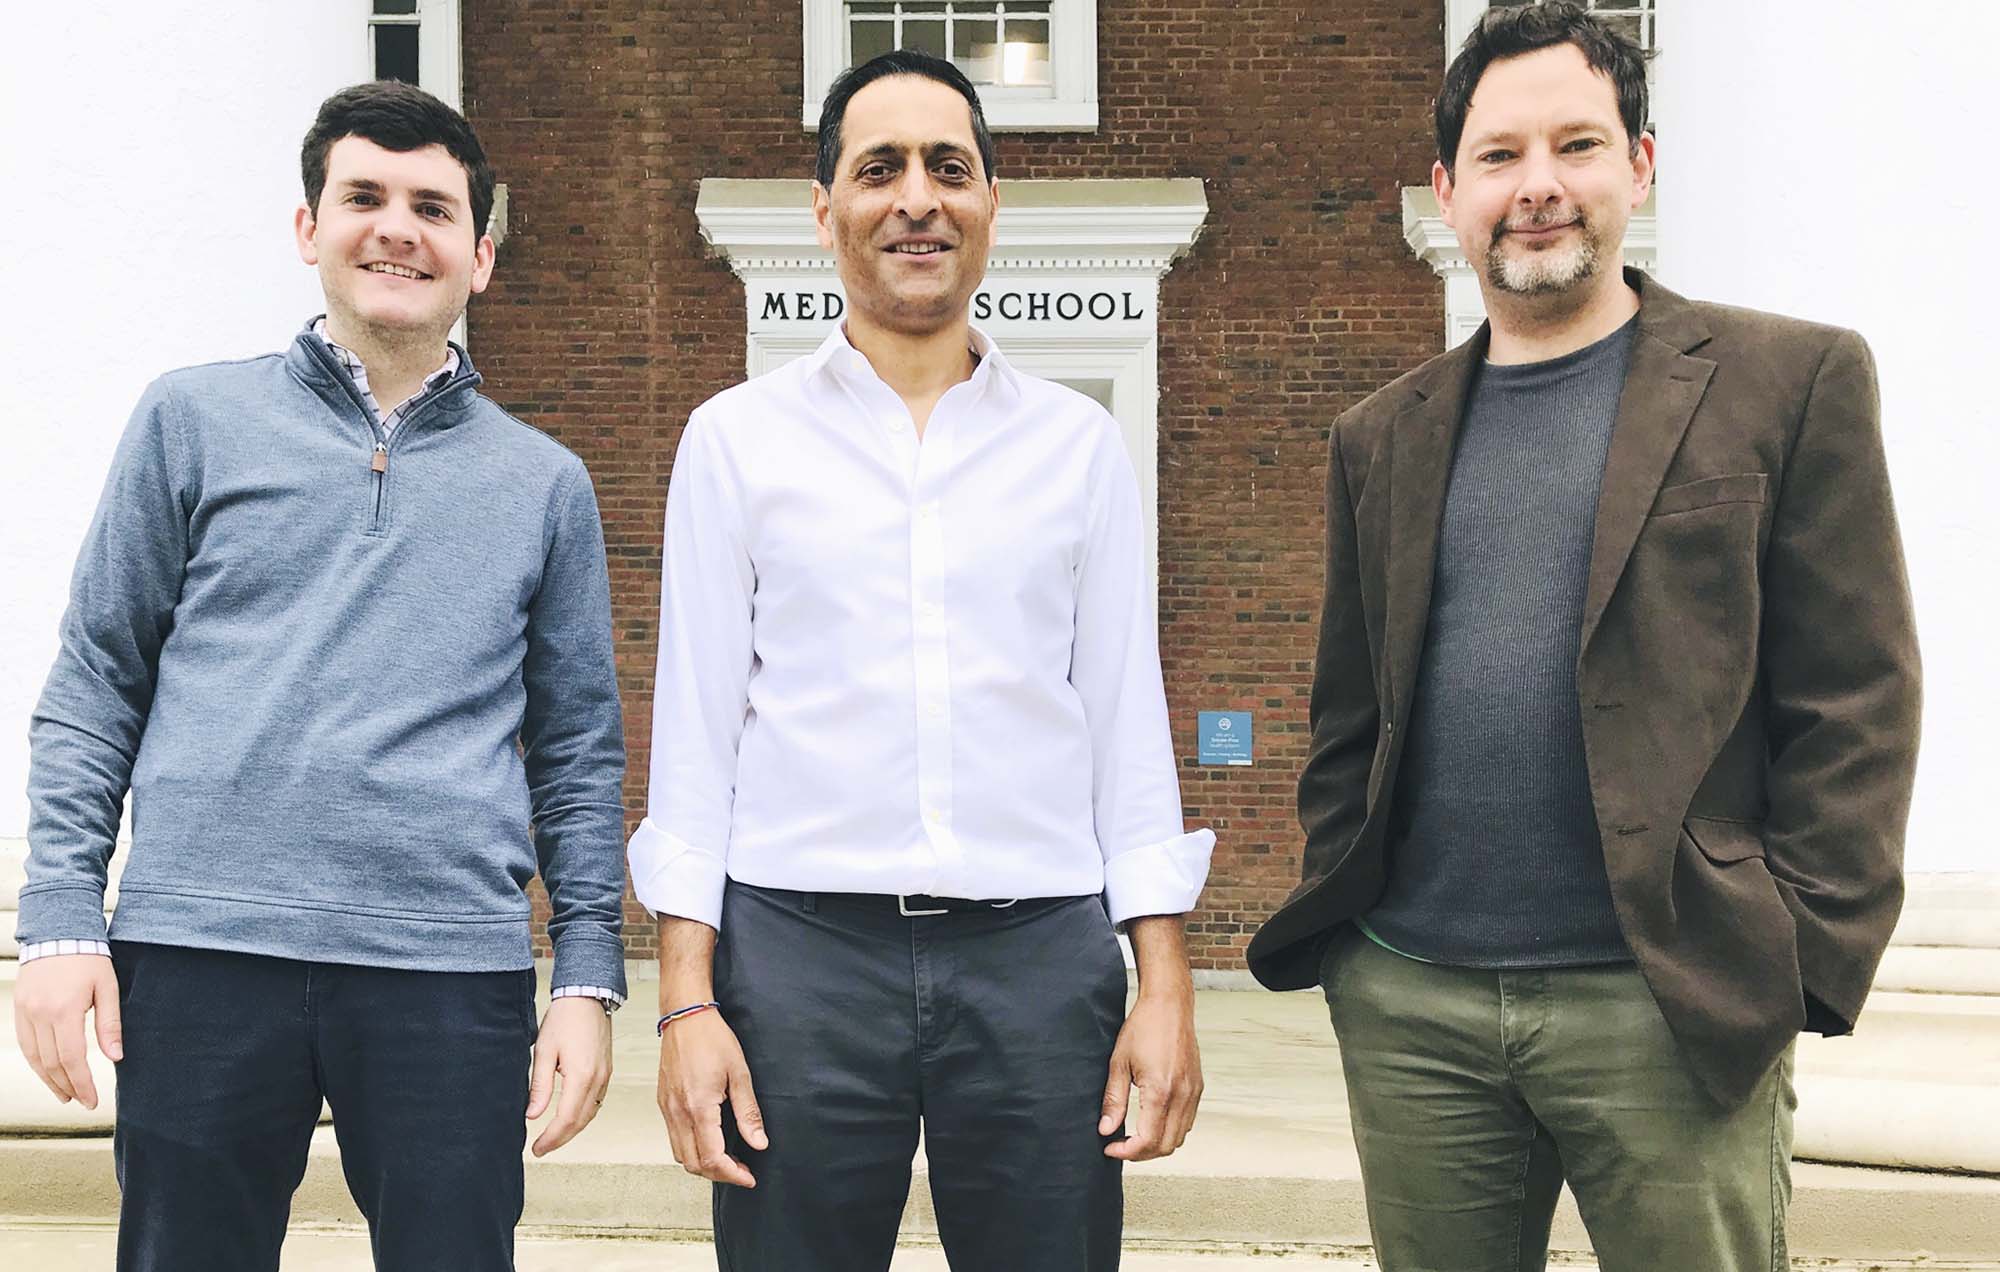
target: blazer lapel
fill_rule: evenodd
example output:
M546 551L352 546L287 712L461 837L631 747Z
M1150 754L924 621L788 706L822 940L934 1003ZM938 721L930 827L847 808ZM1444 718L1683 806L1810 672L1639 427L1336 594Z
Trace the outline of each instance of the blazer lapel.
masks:
M1690 303L1632 270L1627 273L1642 296L1638 328L1617 413L1597 507L1593 547L1583 613L1582 644L1587 647L1618 582L1667 471L1714 372L1716 364L1686 352L1706 342L1710 335Z
M1432 372L1413 386L1420 397L1395 420L1391 431L1388 557L1385 588L1384 656L1389 670L1389 720L1402 718L1414 686L1427 625L1441 517L1465 399L1487 345L1487 328L1433 364Z

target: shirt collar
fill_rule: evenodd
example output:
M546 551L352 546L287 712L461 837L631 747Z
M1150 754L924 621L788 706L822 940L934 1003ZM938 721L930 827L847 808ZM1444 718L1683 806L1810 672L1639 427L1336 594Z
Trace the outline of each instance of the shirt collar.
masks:
M325 315L320 315L310 324L310 331L324 343L361 386L366 384L365 365L356 354L335 342L327 335ZM424 379L420 393L429 390L456 374L460 364L457 349L448 340L444 360L440 367Z
M842 323L836 325L826 338L804 361L807 376L825 373L855 380L882 382L865 356L850 343ZM998 390L1018 400L1020 395L1019 375L991 337L977 327L969 327L969 347L979 360L969 381L977 395Z

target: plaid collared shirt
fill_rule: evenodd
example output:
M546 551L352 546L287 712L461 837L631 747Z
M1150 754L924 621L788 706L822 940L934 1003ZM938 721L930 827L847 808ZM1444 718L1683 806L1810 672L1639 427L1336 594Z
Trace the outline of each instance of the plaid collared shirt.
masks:
M349 374L364 402L375 416L386 434L391 434L415 402L456 373L460 362L456 349L447 343L445 360L441 367L426 378L418 391L391 409L385 412L371 389L365 366L358 356L327 337L325 317L315 320L312 330L338 359Z

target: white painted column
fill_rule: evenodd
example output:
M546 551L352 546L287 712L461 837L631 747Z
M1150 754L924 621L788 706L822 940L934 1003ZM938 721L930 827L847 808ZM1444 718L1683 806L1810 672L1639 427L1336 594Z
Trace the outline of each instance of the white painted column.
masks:
M0 380L0 429L8 458L0 477L0 841L0 953L11 947L13 898L26 836L27 722L53 659L72 564L129 414L148 381L172 367L281 349L322 303L316 274L297 260L292 237L292 210L300 200L299 145L323 97L369 75L366 0L278 6L259 0L218 0L209 4L11 5L0 55L0 183L14 195L1 202L0 341L9 369Z
M2000 1170L1991 1128L2000 1108L2000 887L1991 796L1999 757L2000 663L1989 649L2000 467L2000 411L1990 384L1993 210L2000 191L1989 154L1992 49L2000 46L2000 8L1986 0L1932 0L1904 11L1861 0L1774 0L1722 5L1688 1L1661 6L1658 276L1682 293L1850 326L1867 338L1878 360L1885 440L1916 604L1926 686L1922 751L1908 842L1909 902L1855 1038L1801 1042L1797 1150L1801 1155L1887 1165Z
M1775 310L1857 328L1878 357L1886 443L1917 608L1926 684L1922 754L1907 849L1912 872L1996 870L1992 792L2000 755L2000 665L1990 638L1996 580L1994 482L2000 478L2000 402L1993 385L1994 210L2000 190L1990 153L1992 53L2000 44L2000 7L1987 0L1930 0L1904 14L1864 0L1764 0L1752 5L1671 4L1662 8L1659 119L1670 121L1659 147L1659 273L1666 284L1692 296Z

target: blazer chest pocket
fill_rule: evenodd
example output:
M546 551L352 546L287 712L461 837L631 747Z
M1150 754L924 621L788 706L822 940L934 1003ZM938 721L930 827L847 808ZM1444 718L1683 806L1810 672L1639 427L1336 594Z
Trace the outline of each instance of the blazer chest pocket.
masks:
M1659 492L1649 514L1654 517L1683 513L1713 506L1738 503L1763 504L1766 498L1767 479L1764 473L1740 473L1705 478L1669 486Z

